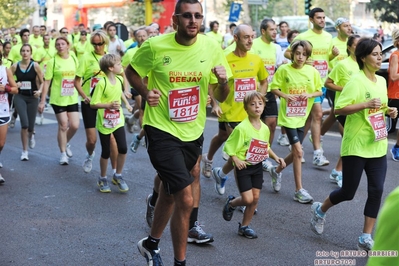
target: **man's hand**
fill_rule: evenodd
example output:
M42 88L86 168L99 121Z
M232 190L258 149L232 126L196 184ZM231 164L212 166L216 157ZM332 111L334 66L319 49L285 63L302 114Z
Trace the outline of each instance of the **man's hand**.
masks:
M157 89L152 89L154 90L150 90L147 94L146 100L149 106L154 107L158 106L160 97L162 96L159 90Z
M227 83L227 80L226 69L221 65L217 66L216 65L213 69L212 67L212 73L217 77L218 81L219 84L223 84Z

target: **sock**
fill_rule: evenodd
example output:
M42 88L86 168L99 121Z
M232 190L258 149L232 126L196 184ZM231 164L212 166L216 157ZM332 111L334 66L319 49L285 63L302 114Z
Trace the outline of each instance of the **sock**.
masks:
M158 196L158 193L154 190L153 189L152 197L150 203L151 206L155 206Z
M115 173L116 175L116 169L112 169L114 175Z
M61 155L66 155L66 152L61 152Z
M225 178L227 174L224 173L222 169L220 169L218 173L221 178Z
M394 148L396 149L399 148L399 145L395 144Z
M115 175L117 177L121 177L122 175L123 174L119 174L115 172L114 176Z
M316 209L316 213L321 217L324 218L325 214L326 213L321 210L321 206L320 206Z
M208 157L208 155L205 156L206 161L211 162L213 162L213 160L209 160Z
M101 179L107 179L107 176L102 177L101 175L100 178Z
M175 258L174 259L174 266L185 266L186 264L186 260L180 261Z
M362 233L361 237L360 235L361 240L363 240L371 238L371 234L366 233Z
M198 219L197 220L198 216L198 207L194 208L193 208L190 216L189 229L193 228L195 225L195 223Z
M149 235L146 241L144 241L145 247L146 247L151 250L156 250L158 249L158 245L160 241L160 239L158 239L154 238Z
M322 150L320 149L318 149L314 151L314 154L317 154L322 153Z

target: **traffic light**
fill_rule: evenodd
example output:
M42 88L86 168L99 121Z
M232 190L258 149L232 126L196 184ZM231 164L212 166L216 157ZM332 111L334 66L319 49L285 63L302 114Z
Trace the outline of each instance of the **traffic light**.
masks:
M309 15L311 6L312 4L311 5L311 0L305 0L305 15Z

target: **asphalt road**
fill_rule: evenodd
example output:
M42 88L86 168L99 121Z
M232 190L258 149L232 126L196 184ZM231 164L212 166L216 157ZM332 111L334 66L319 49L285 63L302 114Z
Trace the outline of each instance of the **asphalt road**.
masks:
M99 193L96 183L99 173L99 155L102 149L98 143L92 172L86 175L83 171L81 165L85 157L85 136L82 122L78 132L71 142L73 155L68 166L58 165L59 155L56 138L57 125L53 114L45 113L45 125L36 126L36 148L29 151L29 161L21 162L20 124L9 130L5 147L0 158L4 166L0 171L7 182L0 187L0 265L146 265L145 261L136 248L137 241L148 235L149 229L145 221L145 198L152 190L154 172L144 147L140 147L136 155L129 151L123 175L131 189L127 194L121 194L114 185L110 194ZM269 173L264 174L265 180L258 208L258 214L254 216L251 226L260 236L252 241L237 235L238 224L243 215L237 210L229 223L222 219L222 208L228 194L238 195L232 174L227 184L225 196L216 195L213 180L201 177L202 195L199 213L199 219L205 231L213 234L215 239L212 244L202 245L189 244L187 251L187 265L314 265L316 259L330 259L337 256L357 265L364 265L368 259L362 255L342 257L340 252L356 249L357 237L361 234L363 222L363 210L367 195L366 181L364 177L354 199L334 207L328 212L324 234L318 237L309 229L310 205L299 204L293 200L294 186L292 165L283 171L282 189L278 194L271 190ZM303 166L303 185L317 201L322 201L337 186L329 181L329 174L336 162L341 138L334 132L325 135L323 147L331 165L319 169L312 165L312 147L308 140L304 142L306 162ZM388 171L383 198L399 184L398 178L399 164L393 161L388 154ZM160 243L161 255L165 265L173 265L173 252L170 233L167 227ZM204 152L208 149L211 138L217 131L217 122L209 117L205 133ZM288 148L274 145L273 149L280 157L288 154ZM219 150L215 158L214 166L220 166L224 163ZM395 135L391 135L389 147L392 147ZM132 135L127 133L128 143Z

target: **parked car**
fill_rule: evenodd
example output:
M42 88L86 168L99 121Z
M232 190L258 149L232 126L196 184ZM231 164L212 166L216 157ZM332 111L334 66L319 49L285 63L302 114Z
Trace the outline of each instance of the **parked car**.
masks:
M393 46L392 42L391 44L388 45L383 47L382 56L383 56L382 61L381 68L375 73L377 74L384 77L388 85L389 74L388 72L389 60L389 59L391 55L397 48ZM386 125L388 133L394 133L396 129L397 119L392 119L388 116L386 116Z

